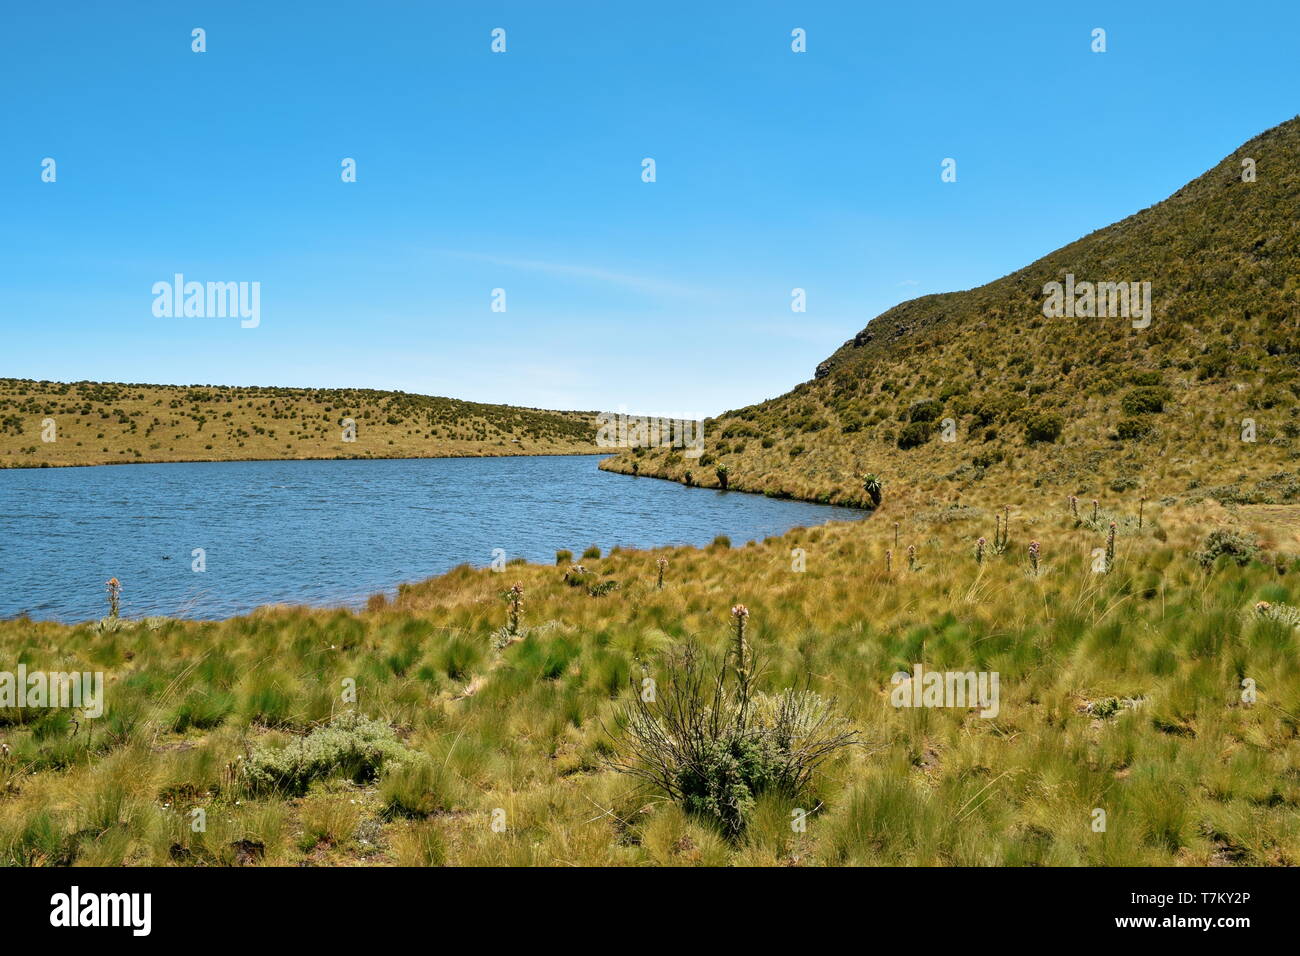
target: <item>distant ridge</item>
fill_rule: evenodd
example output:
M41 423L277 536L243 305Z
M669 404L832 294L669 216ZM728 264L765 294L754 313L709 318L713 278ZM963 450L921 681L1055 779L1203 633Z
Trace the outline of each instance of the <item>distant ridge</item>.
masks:
M57 383L0 378L0 468L147 462L282 459L441 457L595 453L595 412L555 411L471 402L395 391L215 386L180 386L86 382Z

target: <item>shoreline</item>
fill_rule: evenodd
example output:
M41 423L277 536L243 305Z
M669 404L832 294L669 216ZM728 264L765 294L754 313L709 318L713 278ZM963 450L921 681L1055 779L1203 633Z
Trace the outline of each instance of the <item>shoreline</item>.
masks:
M240 612L212 617L193 617L159 613L131 616L125 613L121 619L125 624L136 626L155 618L196 623L220 623L250 617L269 610L342 611L358 616L367 613L367 605L375 596L382 596L388 604L405 588L427 585L465 568L475 571L486 570L490 565L465 561L436 573L410 580L399 580L378 590L322 602L274 600L256 604ZM843 509L856 513L841 517L829 517L814 525L794 524L770 538L783 538L798 531L832 525L847 525L868 520L875 515L875 511L841 504L831 504L794 498L779 498L779 500L833 509ZM612 545L601 557L607 558L617 554L653 553L667 549L682 549L703 553L713 547L712 542L699 544L668 542L642 547ZM69 620L32 616L29 610L0 615L0 624L25 621L35 625L52 625L72 628L94 625L100 618ZM689 489L763 497L775 497L759 492L694 485L668 479L660 479ZM469 459L483 457L590 457L592 452L552 455L478 456L422 456ZM342 460L414 460L410 458L387 459L255 459L224 462L197 462L217 464L245 461ZM547 569L557 565L544 559L535 560L520 559L520 567ZM658 476L636 475L608 470L609 474L630 478ZM119 464L178 464L195 462L125 462ZM747 542L732 547L743 551Z
M821 498L807 496L784 489L777 490L753 488L742 479L731 479L725 489L719 482L696 481L688 482L672 476L662 469L635 471L625 464L627 456L619 452L615 452L597 466L600 470L633 478L649 478L665 481L690 488L701 488L707 490L756 495L782 501L791 501L828 507L847 508L863 512L870 517L884 505L872 506L869 499L864 500L847 494L842 498L825 495Z
M210 458L135 459L128 461L111 461L78 463L70 462L44 462L37 464L0 464L0 471L39 470L50 468L83 468L167 464L208 464L262 462L325 461L393 461L416 460L538 457L590 457L613 454L607 450L600 449L589 451L531 451L472 454L391 455L379 456L357 455L288 457Z

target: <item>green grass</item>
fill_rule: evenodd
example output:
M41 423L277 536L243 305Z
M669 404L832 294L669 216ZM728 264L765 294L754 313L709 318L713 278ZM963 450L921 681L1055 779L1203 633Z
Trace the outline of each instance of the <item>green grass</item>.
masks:
M589 569L622 585L599 599L562 581L566 568L518 564L508 576L525 587L521 639L493 647L506 615L501 574L464 568L413 586L363 613L282 607L220 622L157 621L110 630L20 620L0 622L0 660L35 668L105 670L108 706L102 719L74 722L62 711L0 710L0 864L816 865L833 864L1285 865L1300 862L1300 640L1283 616L1255 613L1255 604L1300 605L1300 563L1274 545L1243 566L1225 558L1205 572L1194 557L1207 533L1232 518L1213 508L1147 505L1144 527L1119 535L1115 570L1094 575L1092 555L1105 536L1069 518L1064 502L1012 510L1008 550L974 562L974 539L993 536L994 500L922 517L887 502L873 520L805 529L744 547L625 552L583 559ZM617 715L666 652L692 637L714 652L726 648L736 603L749 607L748 638L763 662L757 688L765 693L804 684L837 704L863 739L826 765L798 806L776 793L760 797L739 837L682 810L661 793L607 767ZM999 672L1000 713L987 720L970 708L893 708L890 676L919 662L932 669ZM883 570L897 520L900 550L915 544L921 570L910 572L896 551L892 575ZM1041 543L1040 574L1030 575L1026 548L1031 538ZM658 557L671 561L663 588L656 589ZM791 571L794 548L805 551L806 572ZM1128 515L1128 501L1106 499L1103 508ZM348 710L379 723L336 722ZM206 812L206 830L191 827L196 807ZM809 813L802 831L790 825L797 809ZM1255 702L1241 699L1246 678L1254 682ZM1107 816L1104 833L1092 829L1096 809ZM355 680L355 703L342 698L347 679Z

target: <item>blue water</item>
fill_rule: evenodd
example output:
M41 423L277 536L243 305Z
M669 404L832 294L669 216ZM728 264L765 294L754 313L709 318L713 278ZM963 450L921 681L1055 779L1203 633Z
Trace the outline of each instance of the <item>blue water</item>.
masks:
M35 619L87 620L106 612L105 582L112 576L123 582L122 615L212 618L239 614L271 602L358 606L373 592L393 593L399 582L420 580L465 563L487 567L499 547L507 558L552 563L556 549L635 547L706 543L724 534L737 546L797 527L861 517L864 512L599 472L595 456L146 464L106 467L0 470L0 618L26 612ZM206 570L195 572L193 551L203 548Z

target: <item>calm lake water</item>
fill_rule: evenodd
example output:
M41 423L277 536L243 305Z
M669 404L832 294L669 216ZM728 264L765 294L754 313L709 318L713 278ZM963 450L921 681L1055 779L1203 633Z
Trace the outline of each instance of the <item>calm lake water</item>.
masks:
M394 592L399 582L425 579L463 563L487 567L500 547L508 558L553 563L555 549L635 547L706 543L727 534L736 546L797 527L862 517L864 512L599 472L595 456L467 459L189 463L77 468L0 470L0 618L26 612L36 619L86 620L106 613L105 581L114 575L123 583L123 616L161 615L212 618L238 614L274 602L358 606L373 592ZM193 571L195 548L205 550L205 572Z

